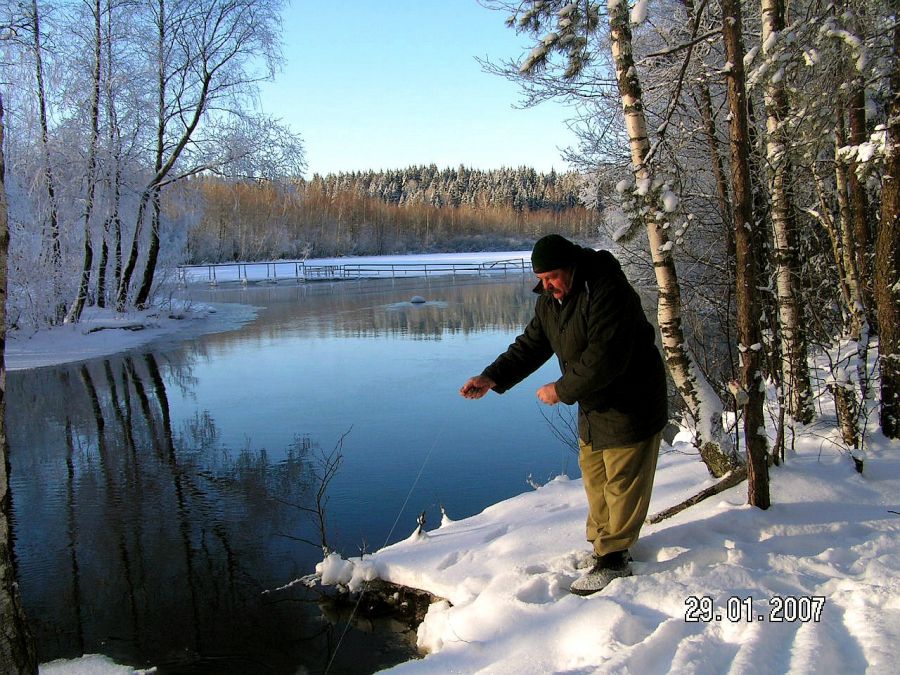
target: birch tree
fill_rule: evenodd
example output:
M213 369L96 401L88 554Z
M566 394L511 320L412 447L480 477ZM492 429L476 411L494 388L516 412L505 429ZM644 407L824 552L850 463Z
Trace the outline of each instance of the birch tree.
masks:
M622 0L609 0L608 9L611 48L629 142L637 195L644 192L646 206L643 219L658 286L658 319L666 363L679 392L697 421L701 456L714 475L719 476L736 468L740 463L722 430L722 409L720 400L704 377L696 367L693 355L688 349L681 322L681 293L672 251L674 245L668 238L664 204L661 209L660 181L654 176L648 128L643 106L641 87L634 61L628 4Z
M790 157L789 118L789 107L781 70L776 69L766 84L765 95L766 127L766 156L769 172L769 189L774 245L774 259L778 313L780 329L781 381L786 400L788 415L803 424L812 421L813 414L806 339L799 302L798 273L796 261L796 215L790 188L793 182L793 169ZM774 51L777 39L785 27L785 9L783 0L761 0L763 54Z
M92 53L91 91L89 109L90 122L86 176L86 191L82 213L83 231L83 260L80 279L75 297L65 319L65 323L76 323L80 320L87 297L93 263L92 220L97 189L98 158L100 131L101 57L103 36L102 25L101 4L100 0L93 0L90 9L93 26L91 45Z
M57 196L58 189L51 155L47 92L44 73L44 57L41 16L38 0L31 0L30 29L34 62L35 92L38 110L40 129L40 140L43 182L47 197L47 223L45 231L45 259L48 263L54 279L54 283L58 285L62 264L60 237L59 206ZM61 310L58 310L56 320L62 320Z
M103 85L104 105L106 116L106 143L107 165L105 169L105 177L108 187L106 200L108 204L101 234L101 254L97 269L97 305L102 308L106 306L107 284L107 269L109 262L111 237L114 263L113 278L117 280L121 273L121 220L120 216L122 169L122 143L115 100L115 88L113 84L114 59L113 54L113 21L114 7L111 0L106 0L105 18L106 22L103 43L105 50L105 74Z
M635 202L632 211L640 216L634 219L628 232L619 232L622 237L631 237L636 226L644 226L658 289L657 315L666 365L694 422L701 456L713 476L721 476L743 464L722 428L723 407L720 399L698 367L687 343L683 328L681 291L672 251L674 242L669 240L666 213L672 206L664 178L655 174L655 162L642 97L641 85L634 62L629 9L626 0L608 0L609 42L630 151L632 177L627 186L620 183L621 190L631 193L627 200ZM544 31L544 36L522 63L520 70L524 75L545 66L551 53L560 53L564 59L563 79L578 79L591 57L588 47L588 37L600 29L600 7L596 2L567 3L559 1L535 3L511 17L508 23L537 35ZM554 23L552 32L547 26Z
M154 50L151 61L154 65L156 130L153 173L141 191L132 240L118 287L116 301L117 308L124 309L142 245L142 232L149 216L150 224L145 267L135 298L136 306L146 305L152 288L160 247L160 192L164 187L188 176L214 169L234 158L221 138L203 137L202 128L213 116L235 108L226 104L228 100L246 96L251 86L270 75L278 61L277 31L281 4L278 0L206 0L190 3L179 0L154 0L152 16Z

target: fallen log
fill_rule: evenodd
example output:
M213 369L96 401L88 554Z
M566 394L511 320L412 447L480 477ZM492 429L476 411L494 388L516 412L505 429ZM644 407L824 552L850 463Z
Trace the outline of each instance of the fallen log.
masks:
M136 332L137 331L144 330L148 327L143 324L127 324L123 325L117 326L102 325L91 327L84 334L91 334L106 330L124 330Z
M680 503L666 509L652 516L647 519L647 524L655 524L673 516L702 501L723 491L737 485L748 477L746 467L742 467L728 473L717 483L705 489Z

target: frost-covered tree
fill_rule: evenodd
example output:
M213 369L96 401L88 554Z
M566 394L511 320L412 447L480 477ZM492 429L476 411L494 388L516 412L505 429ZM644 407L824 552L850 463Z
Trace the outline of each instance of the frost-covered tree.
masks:
M781 371L782 388L787 394L787 413L801 423L809 423L813 416L806 336L800 305L800 280L797 263L797 217L792 193L793 181L793 163L790 152L789 106L782 69L776 67L765 85L766 140L766 161L769 171L770 210L773 233L773 259L780 333ZM762 51L764 56L773 52L777 41L785 29L785 3L781 0L761 0L762 28Z
M77 321L85 304L114 300L118 309L149 303L161 255L173 262L181 252L172 245L176 220L166 202L178 195L171 189L185 178L202 173L258 179L299 175L305 167L301 139L278 121L255 111L255 86L278 68L281 0L204 0L200 3L177 0L62 0L51 5L44 0L27 0L23 21L3 44L4 85L8 95L11 226L18 234L11 256L11 324L25 327L62 320L57 308L69 306L68 320ZM9 2L0 7L9 16L17 5Z
M877 0L864 0L824 6L811 5L806 13L793 13L794 19L779 36L771 55L754 65L754 78L764 81L775 76L783 78L790 110L787 122L792 131L789 152L793 153L797 176L792 187L799 200L806 200L799 233L812 243L817 229L827 234L828 258L806 244L804 277L808 280L806 316L815 311L815 327L820 344L830 342L837 355L829 388L834 398L845 444L856 448L863 440L862 423L871 392L867 365L871 332L888 330L888 341L878 340L879 352L890 345L891 325L881 326L877 318L878 299L873 295L876 240L888 223L883 217L883 198L891 192L878 189L891 173L884 160L888 154L883 131L890 116L890 72L896 68L896 51L892 39L896 17L895 7ZM819 309L823 292L841 307L840 313L824 318ZM820 271L814 270L813 260L820 260Z
M57 283L62 272L62 259L60 239L60 223L57 182L51 156L49 132L47 89L45 83L43 34L42 30L41 13L37 0L32 0L30 14L28 18L28 27L30 34L30 47L33 51L35 91L40 127L41 172L46 197L47 223L45 228L43 254L44 259L48 262L52 279ZM61 320L62 306L60 303L53 318L54 322Z
M147 62L153 64L156 105L156 135L152 175L141 192L130 251L120 279L116 296L117 308L124 309L141 248L141 235L149 212L149 242L144 273L136 293L135 305L146 305L152 288L160 247L160 193L163 187L184 177L217 168L232 159L231 149L220 135L229 125L217 123L216 116L224 116L229 109L234 110L233 103L250 93L249 87L271 75L279 58L278 33L281 4L278 0L205 0L199 3L176 0L152 0L149 4L147 37L153 36Z
M871 374L866 367L870 332L885 330L876 319L879 302L872 287L893 288L894 268L883 263L883 281L873 280L876 243L892 239L884 215L889 149L884 126L890 118L889 74L896 70L895 8L882 0L844 0L843 4L792 3L788 12L769 0L742 4L748 47L746 58L750 190L757 243L753 256L759 272L763 377L783 394L784 409L796 424L808 421L811 405L806 342L834 355L832 388L849 446L859 445ZM631 142L643 138L650 156L679 203L666 229L681 292L681 317L686 344L695 348L696 363L723 397L725 381L736 379L741 354L736 347L736 256L733 221L736 202L724 146L734 120L727 104L727 79L731 72L722 35L722 4L690 0L618 2L497 2L482 3L510 12L510 25L537 38L520 60L487 67L522 84L526 106L559 96L574 104L578 145L567 153L569 161L594 176L635 169ZM606 188L610 233L637 219L642 224L667 211L644 202L636 181L617 196ZM612 60L614 37L605 25L616 11L629 16L623 22L631 32L631 64L618 70ZM619 241L634 274L656 269L650 252ZM640 105L621 110L619 71L640 86ZM627 120L643 116L645 134L630 132ZM892 353L890 334L878 341L880 357ZM785 439L785 422L779 423L777 438Z
M103 49L103 38L101 4L100 0L93 0L90 6L90 23L92 27L89 51L92 55L90 84L88 146L85 176L85 195L82 215L83 229L83 262L76 295L66 315L65 323L76 323L80 320L87 298L94 256L92 224L98 180L98 160L100 137L101 79L102 69L101 56Z
M608 42L612 58L612 69L623 116L630 156L630 176L619 181L617 189L623 196L623 205L631 217L616 234L618 240L629 239L639 226L645 230L659 295L657 316L666 364L690 415L694 420L701 455L712 475L720 476L738 467L740 462L723 430L721 400L698 367L683 329L681 288L673 255L674 242L668 234L679 202L659 167L659 146L652 143L641 83L635 63L631 24L643 22L648 5L641 1L631 12L626 1L611 0L607 7L608 32L599 38ZM554 72L558 81L570 83L569 93L575 98L591 96L597 86L583 80L587 66L597 55L589 40L601 34L601 6L597 3L537 2L519 6L497 3L493 5L512 11L508 24L538 37L538 43L519 65L518 71L522 75L545 71L552 66L553 54L559 55L561 62ZM561 85L551 83L551 92L560 93ZM657 132L664 133L664 123Z

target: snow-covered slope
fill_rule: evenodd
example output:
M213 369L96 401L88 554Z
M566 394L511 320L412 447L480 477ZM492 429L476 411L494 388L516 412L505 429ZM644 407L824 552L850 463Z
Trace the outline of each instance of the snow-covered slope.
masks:
M798 442L798 452L784 466L771 469L773 506L767 512L746 505L746 482L645 530L633 551L635 576L616 580L601 593L585 598L569 594L568 586L578 575L576 560L588 548L582 537L586 509L581 481L559 478L536 490L498 504L473 517L454 522L386 548L352 566L332 558L321 565L329 580L353 584L373 576L430 591L450 601L433 605L419 630L419 645L431 653L424 659L397 666L395 672L458 673L894 673L900 632L900 462L896 446L877 436L863 476L856 473L847 454L822 450L811 434ZM651 512L662 510L710 483L704 468L686 444L676 442L661 458Z

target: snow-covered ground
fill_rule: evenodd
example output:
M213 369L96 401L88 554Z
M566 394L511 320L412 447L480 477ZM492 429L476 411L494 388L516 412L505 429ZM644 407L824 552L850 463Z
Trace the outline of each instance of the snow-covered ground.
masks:
M588 550L583 538L586 505L581 481L558 478L537 490L500 503L471 518L449 523L349 563L332 556L319 565L325 582L343 582L356 589L364 579L379 578L427 590L450 601L433 604L417 634L420 647L430 652L426 658L395 667L394 673L896 673L900 623L900 447L874 435L863 476L856 473L849 455L822 448L822 439L805 434L785 466L771 469L773 506L766 512L747 505L746 482L656 525L647 525L633 551L635 576L616 580L601 593L584 598L570 594L567 587L579 574L575 561ZM677 440L661 457L650 513L674 505L712 482L690 446Z

